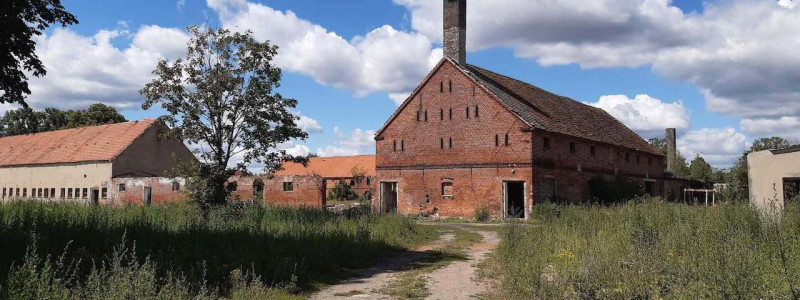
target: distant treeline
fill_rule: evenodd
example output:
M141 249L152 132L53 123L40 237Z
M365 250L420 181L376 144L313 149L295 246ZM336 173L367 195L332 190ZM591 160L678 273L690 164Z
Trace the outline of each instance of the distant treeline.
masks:
M64 111L56 108L47 108L43 111L36 111L30 108L24 108L8 111L0 118L0 137L7 136L30 134L72 128L119 123L128 121L113 107L99 103L91 105L89 108L81 110L68 110Z

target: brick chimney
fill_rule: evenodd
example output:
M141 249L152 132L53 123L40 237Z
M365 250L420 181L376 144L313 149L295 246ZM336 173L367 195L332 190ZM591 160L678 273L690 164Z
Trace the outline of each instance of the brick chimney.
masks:
M675 174L674 167L677 155L676 148L676 128L668 128L665 135L667 152L666 154L667 164L666 168L669 173Z
M453 60L462 66L466 66L466 26L467 18L466 14L467 0L443 0L444 10L444 33L443 37L444 41L444 56Z

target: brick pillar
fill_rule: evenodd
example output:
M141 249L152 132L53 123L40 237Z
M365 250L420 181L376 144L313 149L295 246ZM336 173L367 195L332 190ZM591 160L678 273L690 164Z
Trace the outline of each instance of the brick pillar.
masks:
M449 58L455 61L462 66L466 66L466 22L467 18L466 14L467 0L443 0L444 10L444 31L443 35L444 47L444 56Z

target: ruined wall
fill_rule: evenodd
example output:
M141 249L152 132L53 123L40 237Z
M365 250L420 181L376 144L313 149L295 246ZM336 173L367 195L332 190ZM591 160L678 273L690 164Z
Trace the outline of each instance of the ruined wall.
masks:
M160 177L145 177L141 178L114 178L112 181L112 187L109 194L109 204L124 205L143 205L145 187L150 187L152 192L152 200L151 205L157 205L177 202L185 200L184 194L185 184L185 180ZM173 184L176 181L179 185L178 190L173 190ZM124 191L120 191L120 185L124 185Z
M796 180L800 178L800 147L783 151L779 150L774 151L770 150L751 153L747 157L749 173L749 180L750 202L760 209L782 209L785 203L784 194L784 178Z
M329 195L331 190L342 181L346 184L358 195L363 198L368 191L372 196L376 195L376 177L367 177L357 180L354 178L325 178L326 188L325 195Z
M264 194L264 204L269 205L295 207L325 208L326 204L326 199L325 195L326 187L325 181L321 178L317 176L296 176L287 175L283 176L276 176L272 178L264 178L265 189ZM293 191L284 191L284 182L291 182L293 186Z

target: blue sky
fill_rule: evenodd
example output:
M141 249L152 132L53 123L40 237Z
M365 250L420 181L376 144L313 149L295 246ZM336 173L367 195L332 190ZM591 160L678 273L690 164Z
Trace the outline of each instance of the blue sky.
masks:
M468 24L468 62L537 85L543 89L603 108L645 137L663 136L664 127L679 127L681 151L687 156L702 155L715 166L728 167L754 137L778 135L793 139L800 137L800 101L795 101L800 95L800 65L796 53L800 31L800 8L788 0L668 1L622 0L569 1L507 0L471 0ZM46 78L33 80L30 103L35 107L79 108L97 101L117 106L131 120L158 117L160 110L142 111L139 107L142 100L137 91L147 80L157 58L173 59L180 56L187 26L205 23L239 30L252 29L258 39L269 39L283 47L278 64L285 68L281 94L300 100L296 113L303 115L311 135L307 141L288 144L284 147L293 151L337 155L375 152L370 138L440 57L441 1L429 0L261 0L109 1L64 0L64 5L79 18L80 24L64 29L50 29L40 41L37 50L51 73Z

